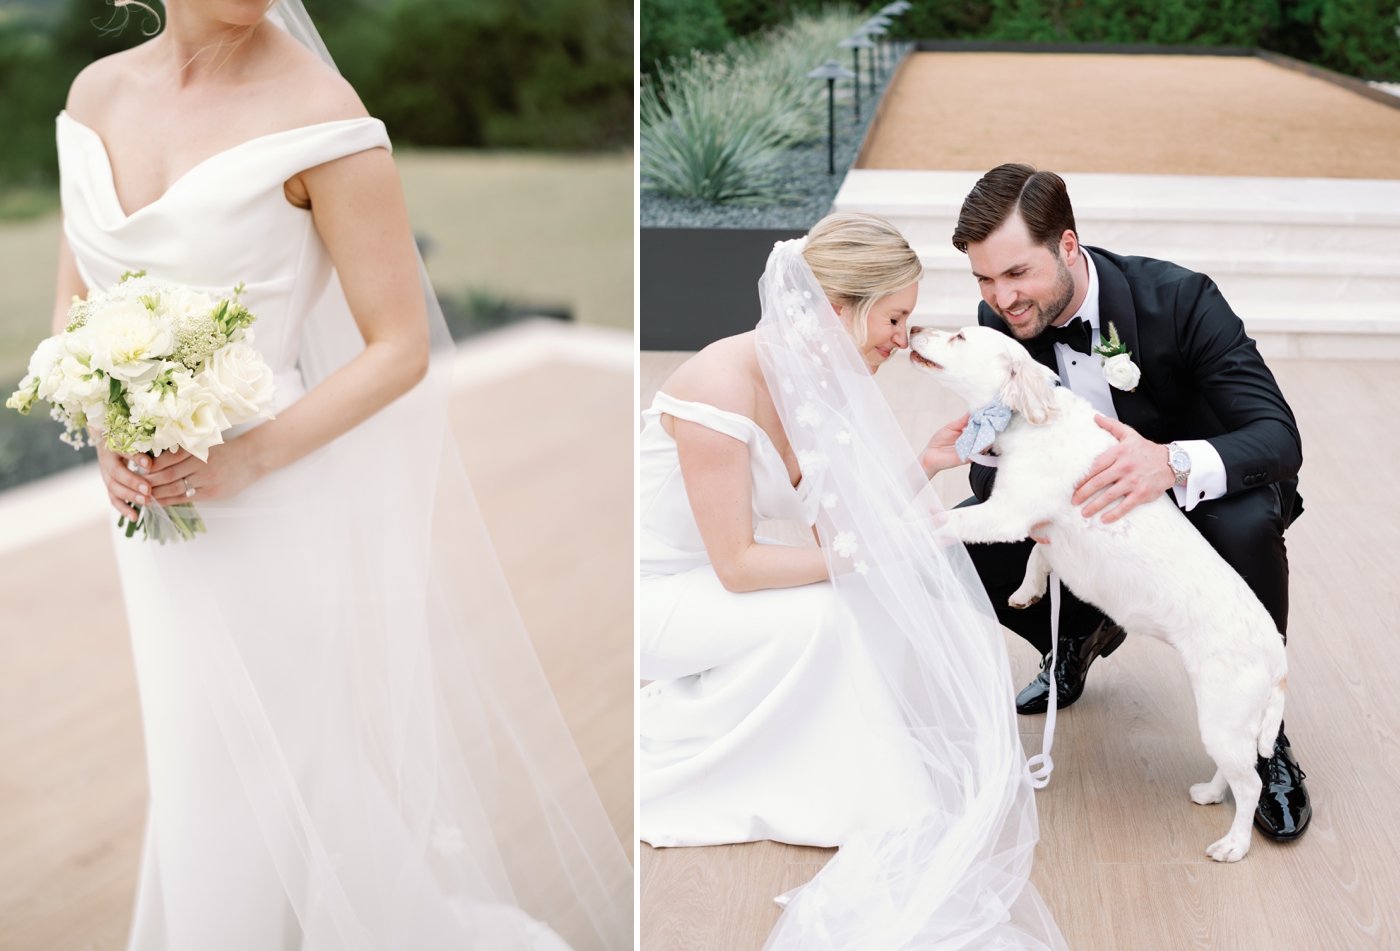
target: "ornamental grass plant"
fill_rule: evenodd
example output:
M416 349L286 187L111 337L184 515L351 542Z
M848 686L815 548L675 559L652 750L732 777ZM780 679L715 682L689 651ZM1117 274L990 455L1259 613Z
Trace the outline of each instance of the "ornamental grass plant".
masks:
M717 53L691 52L688 58L677 58L643 81L640 100L643 186L675 197L751 205L775 203L785 197L779 155L788 148L818 138L824 129L826 85L807 78L807 72L839 53L837 43L858 28L864 17L849 7L835 7L818 15L798 14L790 23L753 37L736 40Z

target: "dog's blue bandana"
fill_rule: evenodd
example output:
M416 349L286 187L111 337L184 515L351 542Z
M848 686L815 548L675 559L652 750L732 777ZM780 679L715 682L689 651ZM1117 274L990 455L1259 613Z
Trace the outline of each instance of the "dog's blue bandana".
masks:
M1013 412L998 399L994 399L991 403L971 412L968 424L956 441L954 447L960 459L965 462L973 455L981 453L991 445L999 432L1005 431Z

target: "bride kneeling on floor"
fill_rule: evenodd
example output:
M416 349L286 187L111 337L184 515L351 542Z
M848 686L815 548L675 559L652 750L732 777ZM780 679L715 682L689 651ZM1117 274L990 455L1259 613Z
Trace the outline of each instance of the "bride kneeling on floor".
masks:
M841 849L811 883L780 898L787 907L767 947L902 947L947 941L966 948L1060 948L1064 941L1027 876L1038 831L1033 797L1013 712L1013 691L1002 634L963 547L937 537L931 474L960 463L953 447L966 418L941 429L917 459L871 376L907 341L906 322L917 301L921 264L899 231L873 215L837 214L820 221L805 238L776 245L761 281L762 318L756 330L715 342L675 371L644 416L641 457L641 677L647 681L640 706L641 838L654 846L694 846L768 840ZM787 546L754 534L760 521L785 520L811 526L819 548Z

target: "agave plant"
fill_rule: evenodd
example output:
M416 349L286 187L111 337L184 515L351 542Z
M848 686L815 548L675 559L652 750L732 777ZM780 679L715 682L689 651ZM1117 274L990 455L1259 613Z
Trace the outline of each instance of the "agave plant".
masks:
M819 16L799 15L792 23L754 39L738 40L716 55L693 52L688 59L678 59L644 83L640 94L643 186L674 196L738 204L766 204L784 198L778 155L792 146L815 138L823 131L821 102L825 89L806 78L807 71L832 56L838 42L859 24L858 15L847 9L832 9Z

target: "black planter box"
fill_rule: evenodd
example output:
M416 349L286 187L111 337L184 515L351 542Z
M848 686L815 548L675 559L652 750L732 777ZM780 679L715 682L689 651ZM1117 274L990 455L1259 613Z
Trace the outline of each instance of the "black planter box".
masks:
M696 351L718 339L753 329L761 315L757 286L775 242L801 237L805 230L705 228L642 228L640 232L641 281L640 349Z

